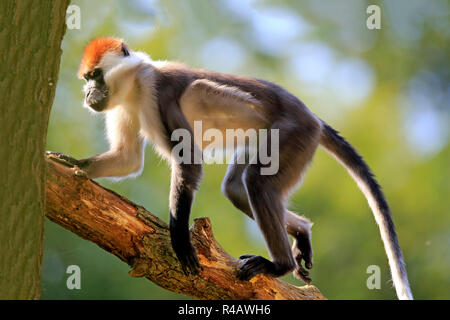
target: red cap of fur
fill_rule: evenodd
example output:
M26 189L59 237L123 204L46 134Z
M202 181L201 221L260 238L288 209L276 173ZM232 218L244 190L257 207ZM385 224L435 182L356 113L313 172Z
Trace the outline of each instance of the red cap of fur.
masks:
M78 76L81 78L87 73L91 72L100 62L105 53L110 52L120 53L124 42L120 39L109 37L101 37L90 41L90 43L86 46L78 73Z

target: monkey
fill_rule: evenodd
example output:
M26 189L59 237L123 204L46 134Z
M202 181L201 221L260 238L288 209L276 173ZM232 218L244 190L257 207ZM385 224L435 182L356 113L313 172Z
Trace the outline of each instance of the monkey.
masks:
M84 106L92 111L105 114L107 136L110 146L109 151L81 160L56 152L57 157L76 166L90 178L109 177L123 177L138 173L142 170L145 144L152 143L159 155L168 161L171 167L169 206L171 244L185 274L198 274L202 269L190 239L189 220L192 204L201 180L203 171L201 163L184 163L176 160L172 152L176 142L171 138L175 130L182 129L192 134L194 121L202 121L204 127L224 131L228 129L273 129L278 131L277 140L270 130L266 137L265 148L277 142L279 165L277 173L265 175L260 172L268 165L256 159L242 163L235 161L230 163L221 187L222 191L235 207L251 218L255 220L264 238L271 260L257 255L242 255L236 275L241 281L249 280L258 274L279 277L289 272L308 283L312 281L307 270L313 267L313 255L311 239L311 221L287 209L287 201L291 193L297 189L314 156L317 146L321 146L338 160L353 178L366 198L378 225L388 259L398 299L412 299L404 261L389 207L380 186L366 163L353 146L334 129L311 112L302 101L280 86L265 80L192 68L182 63L152 59L146 53L134 51L120 38L100 37L90 41L85 48L78 73L79 78L84 78ZM185 151L188 156L202 153L203 144L193 139ZM248 149L235 150L234 160L240 155L248 156ZM288 236L293 238L292 249Z

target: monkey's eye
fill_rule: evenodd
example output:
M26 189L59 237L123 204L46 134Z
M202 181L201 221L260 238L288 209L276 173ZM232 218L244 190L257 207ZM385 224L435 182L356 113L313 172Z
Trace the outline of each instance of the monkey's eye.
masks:
M98 69L95 69L92 73L91 77L95 79L102 75L102 73L101 69L97 68Z
M85 80L88 81L92 79L97 80L102 74L102 70L99 68L95 68L94 71L85 74L84 77Z

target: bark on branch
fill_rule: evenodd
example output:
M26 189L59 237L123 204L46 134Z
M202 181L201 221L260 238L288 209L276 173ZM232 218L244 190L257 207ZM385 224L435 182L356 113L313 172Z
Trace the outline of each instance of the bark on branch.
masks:
M195 219L191 231L193 244L196 248L203 271L197 276L186 276L182 271L171 246L169 231L167 224L138 205L86 178L74 175L74 169L58 162L51 155L47 155L46 217L83 238L95 243L131 266L130 275L134 277L144 277L166 289L200 299L325 299L316 287L310 285L297 287L282 281L261 275L257 276L250 281L239 281L235 275L240 265L239 261L226 253L213 237L212 229L209 218Z

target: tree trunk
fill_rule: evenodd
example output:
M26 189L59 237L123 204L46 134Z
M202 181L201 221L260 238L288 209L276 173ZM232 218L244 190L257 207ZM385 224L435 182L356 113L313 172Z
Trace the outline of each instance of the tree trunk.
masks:
M0 121L0 184L0 299L40 299L40 273L42 253L43 221L44 217L46 165L44 157L46 136L49 114L54 97L61 53L60 47L65 28L65 15L69 0L50 1L52 0L28 1L0 0L0 7L0 69L0 91L2 103Z

